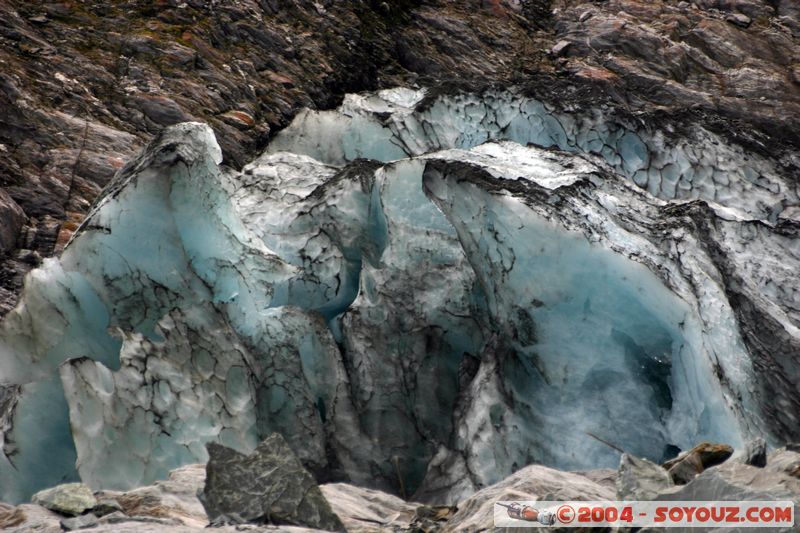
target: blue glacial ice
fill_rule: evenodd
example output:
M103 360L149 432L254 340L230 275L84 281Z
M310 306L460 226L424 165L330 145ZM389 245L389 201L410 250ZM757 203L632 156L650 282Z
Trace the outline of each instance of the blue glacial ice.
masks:
M338 111L304 111L241 173L221 166L220 150L208 126L187 123L167 129L115 177L62 255L29 274L20 304L0 324L0 500L22 501L37 489L79 477L94 487L122 489L158 480L177 465L206 460L204 444L214 440L248 453L264 435L279 431L319 479L346 480L436 502L453 502L531 462L578 470L615 465L619 455L589 436L589 432L657 462L674 447L685 449L704 439L739 445L752 435L764 435L772 445L799 438L800 298L796 276L800 263L796 224L797 197L772 164L701 129L684 139L665 131L639 131L596 110L583 115L555 110L540 102L510 93L429 97L422 91L399 89L347 97Z

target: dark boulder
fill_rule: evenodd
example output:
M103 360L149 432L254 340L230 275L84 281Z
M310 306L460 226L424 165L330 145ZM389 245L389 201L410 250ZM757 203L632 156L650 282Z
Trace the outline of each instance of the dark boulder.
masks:
M260 443L252 454L244 455L230 448L214 443L208 443L209 460L206 469L207 478L204 489L198 495L212 524L233 523L266 523L304 526L331 531L344 531L344 527L338 516L334 513L313 477L303 466L280 434L274 434Z

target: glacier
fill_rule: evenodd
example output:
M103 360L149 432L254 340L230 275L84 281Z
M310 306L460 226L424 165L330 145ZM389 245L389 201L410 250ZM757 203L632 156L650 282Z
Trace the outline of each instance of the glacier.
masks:
M619 455L590 434L657 462L706 439L738 445L761 435L773 446L800 438L800 323L798 190L775 163L699 127L687 132L641 126L604 110L560 109L509 90L460 95L400 88L348 96L336 111L304 111L271 141L264 153L240 171L227 168L210 127L192 122L167 128L107 186L63 253L29 274L20 303L0 324L0 500L22 502L38 489L78 478L96 488L124 489L152 482L180 465L207 460L205 443L218 442L247 454L272 432L280 432L319 480L348 480L425 501L453 503L533 462L572 470L614 466Z

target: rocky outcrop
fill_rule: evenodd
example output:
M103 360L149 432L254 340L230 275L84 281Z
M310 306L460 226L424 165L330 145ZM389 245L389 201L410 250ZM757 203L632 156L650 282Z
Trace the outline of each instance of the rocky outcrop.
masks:
M12 259L8 259L8 255L13 257L16 251L19 234L27 218L22 209L7 192L0 187L0 260L5 263L0 269L0 316L4 315L12 308L16 298L15 294L20 288L20 277ZM18 255L19 258L26 257L24 253ZM30 268L23 268L24 272Z
M204 464L192 464L171 471L167 479L156 481L155 483L124 492L103 490L97 493L99 503L92 513L104 516L119 512L128 517L146 517L171 520L188 527L204 527L209 523L204 509L197 496L204 486L206 473ZM102 509L102 513L98 513L98 508Z
M322 484L320 489L336 515L340 518L348 533L372 533L378 531L407 531L417 516L417 509L421 506L413 502L406 501L396 496L379 491L342 483Z
M341 521L333 511L311 475L302 465L284 439L280 434L274 434L261 442L251 454L246 456L226 447L213 443L208 444L209 455L204 488L199 496L211 523L216 525L248 523L263 524L283 524L303 526L329 531L345 531Z
M200 533L207 530L210 521L198 496L203 493L206 480L206 465L194 464L172 471L167 479L126 492L100 491L95 494L99 504L74 520L37 505L25 504L15 507L2 504L0 508L0 529L16 533L26 533L30 531L55 532L82 524L91 532L107 532ZM349 533L377 533L387 531L406 531L415 517L418 505L382 492L345 484L334 483L320 486L322 493ZM217 524L213 530L222 533L238 531L300 533L322 531L317 529L285 525L281 526L249 524L225 525Z
M0 189L0 254L4 254L15 249L18 235L21 228L25 220L25 216L22 210L10 196L4 190Z
M673 485L671 477L667 471L658 465L644 459L626 454L622 454L616 480L616 499L639 501L651 500L659 494Z
M655 499L662 500L701 501L719 500L734 501L794 501L796 508L800 500L800 480L776 469L765 469L730 461L716 467L712 468L698 475L689 484L660 492Z
M62 485L36 493L32 498L32 502L48 509L64 515L79 515L95 507L98 503L89 487L81 483L71 483Z
M768 471L775 472L788 475L795 478L800 479L800 447L797 443L776 450L769 454L765 466Z
M757 438L746 443L745 447L734 454L733 459L752 466L763 467L767 464L767 446L766 441L762 438Z
M469 531L493 527L493 501L500 499L525 499L541 498L546 495L567 499L613 499L613 489L590 480L595 473L578 474L561 472L538 466L532 466L460 503L458 508L422 506L382 492L339 483L321 485L320 489L349 533L362 533L440 531ZM123 512L97 517L97 510L81 519L87 523L97 520L97 524L86 530L118 533L139 531L165 533L174 531L185 533L207 531L208 520L196 495L203 492L205 465L190 465L172 472L168 480L123 493L97 492L98 499L112 497L123 504ZM11 532L20 533L37 528L42 531L58 531L65 518L43 508L26 504L6 510L6 522L0 521L0 526ZM287 526L252 525L216 526L213 530L222 533L238 531L302 533L321 530ZM133 507L130 502L139 502Z
M705 116L704 125L715 127L754 149L759 145L779 158L790 155L783 149L797 146L797 121L800 114L800 84L792 73L797 64L800 26L796 11L786 2L696 0L689 2L642 2L627 0L613 0L608 2L567 2L556 8L560 11L555 17L557 48L553 50L562 67L578 78L585 78L608 86L620 106L628 106L635 112L649 108L690 117Z
M686 484L698 474L708 468L725 462L733 453L733 448L727 445L721 444L701 443L690 450L681 454L676 458L667 462L662 465L668 472L674 483L679 485ZM744 452L751 456L751 463L753 453L749 453L746 444Z

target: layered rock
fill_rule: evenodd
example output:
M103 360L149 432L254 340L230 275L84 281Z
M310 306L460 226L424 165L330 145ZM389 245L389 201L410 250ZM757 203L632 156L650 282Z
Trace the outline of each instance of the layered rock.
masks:
M304 468L280 434L273 434L258 445L251 455L245 456L229 448L213 443L209 444L209 461L206 468L206 480L202 494L198 494L212 524L236 523L277 524L288 524L311 527L329 531L343 531L344 527L338 516L334 514L311 474Z
M636 501L648 501L656 498L658 494L667 490L674 485L671 477L665 469L647 460L626 454L622 454L616 480L616 497L623 501L627 500Z
M673 482L680 485L687 483L697 475L710 467L723 463L733 454L733 449L727 445L702 443L690 450L663 464L663 467L667 469ZM743 452L751 456L749 441L745 446ZM752 455L747 462L754 462ZM764 455L764 463L766 458Z
M538 500L557 501L590 500L603 501L614 499L614 489L596 482L583 475L576 473L559 471L537 465L533 465L522 469L497 483L481 490L458 504L458 511L442 528L442 532L475 531L494 528L496 501L534 501Z

